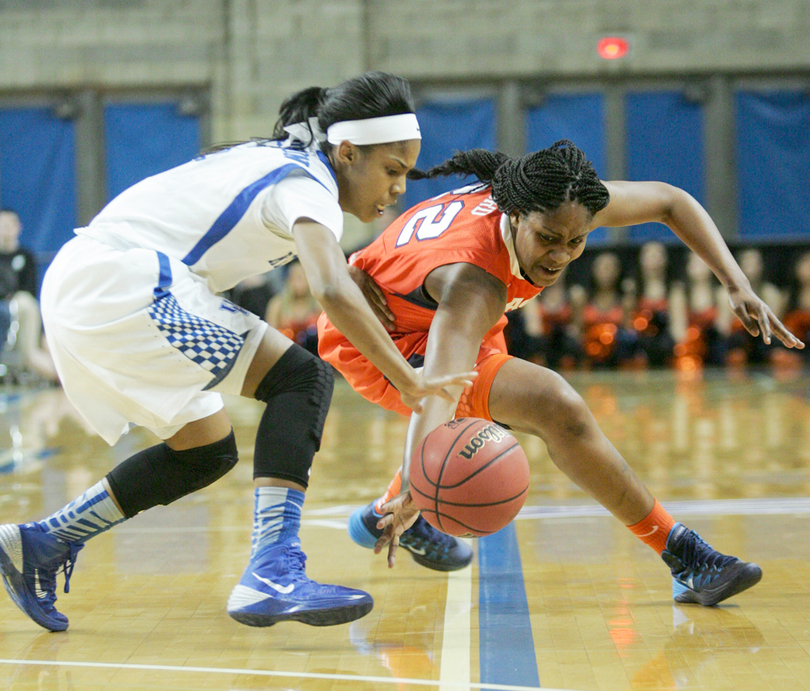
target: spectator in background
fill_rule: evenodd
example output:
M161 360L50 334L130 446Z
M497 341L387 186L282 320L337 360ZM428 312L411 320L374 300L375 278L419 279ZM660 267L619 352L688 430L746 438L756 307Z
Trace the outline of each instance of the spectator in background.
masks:
M698 255L690 252L686 267L687 283L678 282L673 285L670 294L670 314L672 335L676 342L674 350L676 368L684 370L695 370L704 365L721 365L725 362L732 317L726 294L709 267Z
M669 300L669 284L667 278L668 262L667 249L662 242L647 242L641 248L638 267L639 275L637 304L632 324L638 335L640 353L645 363L653 367L660 367L669 364L672 360L675 341L670 329Z
M743 250L739 255L738 262L743 272L748 279L754 292L768 305L777 317L781 319L784 313L784 297L777 287L765 279L763 257L761 251L755 247ZM770 347L761 340L751 336L736 319L732 326L729 342L729 350L726 360L727 364L739 367L748 364L759 365L767 363L769 359Z
M0 212L0 312L2 316L0 320L0 346L15 340L16 346L21 354L26 368L47 381L59 381L51 356L43 345L41 316L37 299L38 281L35 255L29 250L20 246L19 239L22 227L18 212L9 208L2 208ZM17 333L9 338L9 328L15 319L19 327Z
M299 261L295 260L286 267L286 276L282 289L269 300L264 320L283 334L309 351L314 355L318 356L317 341L317 320L322 309L319 304L313 297L304 271Z
M581 364L583 359L583 351L570 292L578 290L583 293L581 286L575 286L569 291L565 284L565 278L563 274L554 284L545 288L541 294L520 310L515 310L507 313L509 323L505 330L509 353L535 363L557 370L573 370Z
M637 351L637 338L628 327L628 315L622 290L622 267L618 255L613 252L602 252L595 259L591 267L591 287L587 296L587 300L580 310L575 307L575 311L581 313L581 321L576 327L582 335L586 364L596 368L603 368L627 365L633 360Z
M279 291L283 285L282 272L272 270L267 273L245 279L232 288L229 292L229 297L236 305L262 318L266 312L269 302Z

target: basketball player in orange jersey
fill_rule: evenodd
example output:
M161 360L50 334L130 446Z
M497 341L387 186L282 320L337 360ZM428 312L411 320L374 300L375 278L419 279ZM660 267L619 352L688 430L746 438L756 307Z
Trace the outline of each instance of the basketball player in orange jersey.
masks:
M398 544L418 516L408 491L408 465L414 449L429 432L457 415L485 418L543 439L554 463L660 555L672 571L675 601L713 605L756 584L762 576L759 566L717 552L683 524L676 522L660 505L604 435L581 397L563 378L551 370L507 355L502 334L506 311L517 308L557 280L564 268L582 253L589 232L598 226L627 226L653 221L664 223L710 266L727 290L732 309L750 333L770 342L773 335L789 348L804 348L752 290L706 211L686 192L660 182L602 182L582 152L568 140L548 148L517 159L483 150L464 151L420 176L475 175L480 183L430 199L407 211L368 247L351 257L356 279L388 327L403 356L432 376L465 371L474 365L479 374L471 388L456 389L457 403L427 396L420 414L412 414L406 440L403 467L381 500L356 512L349 522L353 540L379 552L388 544L388 564L393 567ZM322 315L319 321L321 356L336 367L362 396L389 409L408 414L395 389Z

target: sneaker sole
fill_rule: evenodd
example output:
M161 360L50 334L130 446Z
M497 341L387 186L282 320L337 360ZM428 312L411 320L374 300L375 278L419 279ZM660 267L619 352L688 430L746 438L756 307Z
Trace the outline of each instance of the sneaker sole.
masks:
M24 581L21 570L23 566L22 545L20 530L17 525L5 525L0 527L0 576L2 576L3 584L9 596L16 606L34 622L45 629L56 632L63 631L68 628L68 622L55 621L45 615L38 606L29 608L27 604L33 599Z
M400 543L400 547L402 547L411 553L412 558L419 564L430 569L442 572L450 572L460 570L466 568L472 560L472 556L471 554L470 559L463 563L446 563L431 561L424 556L412 551L407 547Z
M746 563L733 580L715 589L708 589L698 592L688 588L674 598L675 602L683 604L699 604L705 606L713 606L756 585L762 579L762 570L756 563Z
M312 626L332 626L350 622L365 616L373 609L373 601L338 608L330 610L326 610L295 612L284 614L265 615L257 613L243 612L228 612L229 616L239 623L249 626L258 627L268 627L284 621L295 621Z

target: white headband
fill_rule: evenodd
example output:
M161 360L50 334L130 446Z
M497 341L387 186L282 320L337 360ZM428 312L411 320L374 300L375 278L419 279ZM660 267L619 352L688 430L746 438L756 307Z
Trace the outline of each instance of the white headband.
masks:
M329 126L327 130L327 141L331 144L337 145L344 141L348 141L356 145L371 145L416 139L421 140L420 128L415 113L410 113L365 119L337 122Z

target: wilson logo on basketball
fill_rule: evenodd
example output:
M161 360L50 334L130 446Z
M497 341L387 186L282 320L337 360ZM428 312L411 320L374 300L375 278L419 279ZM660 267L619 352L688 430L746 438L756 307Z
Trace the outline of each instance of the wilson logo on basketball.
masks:
M495 425L488 425L480 430L458 453L468 461L489 441L497 442L509 436L508 432Z

